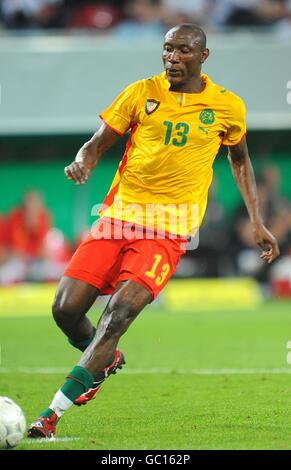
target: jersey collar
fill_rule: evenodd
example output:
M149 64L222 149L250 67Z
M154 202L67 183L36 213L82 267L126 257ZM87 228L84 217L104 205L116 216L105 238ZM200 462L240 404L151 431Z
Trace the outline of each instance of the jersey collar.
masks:
M211 105L213 102L215 90L215 85L212 81L207 74L201 74L201 79L207 83L203 91L199 93L182 93L185 97L185 106L193 104ZM166 78L166 72L162 72L159 76L161 80L163 86L167 91L171 87L169 82ZM179 92L169 92L175 94L179 94Z

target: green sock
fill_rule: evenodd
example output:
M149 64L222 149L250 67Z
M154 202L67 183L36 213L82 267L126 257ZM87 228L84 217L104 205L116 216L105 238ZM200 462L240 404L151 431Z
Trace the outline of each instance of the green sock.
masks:
M66 381L60 390L67 398L73 402L78 397L83 393L93 386L93 381L94 379L91 373L86 369L80 366L75 366L73 370L68 374Z
M49 418L52 416L53 412L54 411L49 408L47 408L47 409L40 413L39 416L44 417L42 416Z
M68 340L71 345L80 350L83 352L84 352L92 341L94 337L96 332L96 328L94 326L92 335L88 338L84 340L80 341L75 341L68 337Z
M75 399L77 398L83 393L93 386L93 377L91 373L86 369L80 366L75 366L72 371L68 375L64 384L58 391L55 395L53 400L47 409L42 412L39 416L44 416L50 418L53 412L55 412L59 418L64 414L64 412L72 406Z

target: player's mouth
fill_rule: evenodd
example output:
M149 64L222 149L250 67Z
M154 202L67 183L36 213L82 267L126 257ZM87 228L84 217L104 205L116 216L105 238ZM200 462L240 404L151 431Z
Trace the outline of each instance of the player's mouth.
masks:
M166 72L169 77L179 77L183 75L183 73L181 69L173 68L168 68L167 67Z

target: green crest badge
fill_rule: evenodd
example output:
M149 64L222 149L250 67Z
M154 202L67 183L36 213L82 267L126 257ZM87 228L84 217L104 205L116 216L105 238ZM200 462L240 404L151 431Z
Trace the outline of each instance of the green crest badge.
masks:
M206 109L202 111L199 116L199 120L204 124L210 125L208 124L213 124L213 123L215 119L215 114L213 110L211 109Z
M160 104L160 102L153 99L148 99L146 102L145 110L148 115L152 114L153 112L157 110Z

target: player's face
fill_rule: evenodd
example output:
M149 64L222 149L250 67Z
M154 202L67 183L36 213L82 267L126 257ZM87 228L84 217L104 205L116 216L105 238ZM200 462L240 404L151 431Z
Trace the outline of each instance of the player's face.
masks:
M166 34L163 49L163 60L167 78L171 85L176 86L183 85L189 82L193 78L199 76L201 71L201 64L206 60L209 52L207 48L203 50L199 41L199 37L192 33L188 33L184 31L171 30Z

